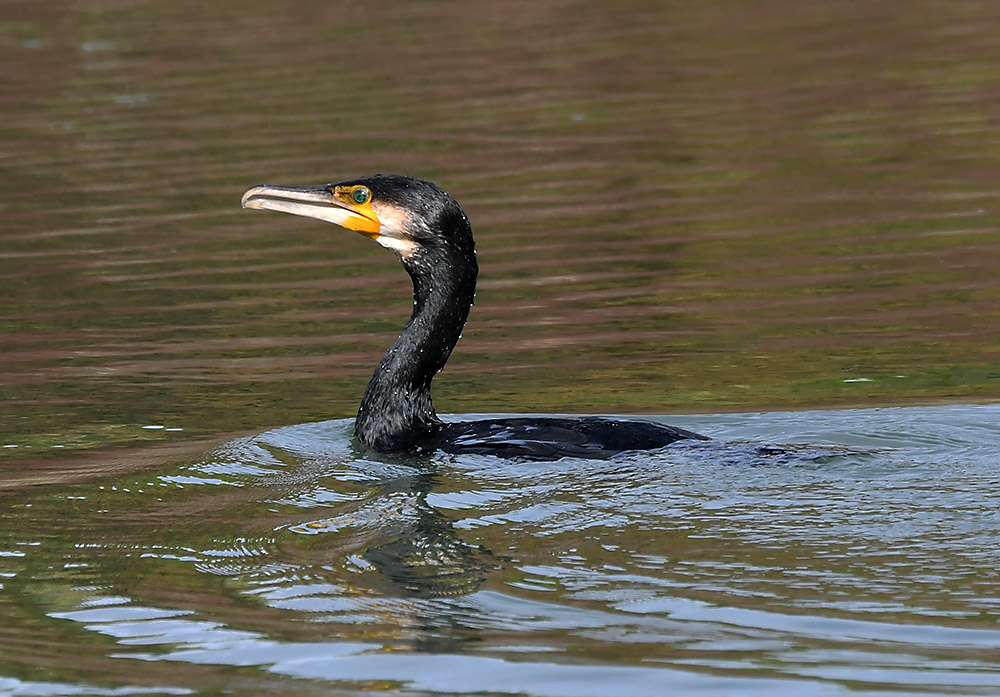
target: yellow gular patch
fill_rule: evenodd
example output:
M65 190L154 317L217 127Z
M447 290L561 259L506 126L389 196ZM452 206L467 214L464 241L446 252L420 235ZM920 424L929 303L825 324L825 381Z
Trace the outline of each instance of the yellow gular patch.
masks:
M351 187L337 187L334 193L338 203L353 214L340 225L344 227L372 238L376 240L381 228L381 224L378 214L373 210L371 193L366 187L358 186Z

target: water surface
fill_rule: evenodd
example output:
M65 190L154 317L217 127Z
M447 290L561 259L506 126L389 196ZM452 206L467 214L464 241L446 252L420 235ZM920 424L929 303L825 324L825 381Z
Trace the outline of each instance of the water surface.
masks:
M671 422L710 433L717 441L678 443L655 453L624 454L610 461L565 460L543 464L443 455L424 460L374 459L355 450L348 419L304 424L233 440L197 460L176 466L6 497L0 544L0 610L8 618L0 640L0 663L14 694L178 694L201 693L346 694L358 690L409 694L650 695L996 694L1000 687L1000 551L999 407L968 406L676 417ZM749 460L746 455L759 439L807 446L802 457Z
M998 694L997 420L1000 295L997 174L1000 169L1000 22L993 2L674 2L334 3L322 4L3 0L0 4L0 647L0 694L404 694L657 695ZM449 456L421 462L372 458L350 444L350 421L371 370L409 312L408 281L390 254L358 236L313 221L240 211L239 194L253 183L323 183L383 170L435 179L461 201L475 226L482 276L469 327L434 392L441 412L709 414L658 418L710 434L716 441L606 462L512 463ZM760 462L750 441L833 450L837 455Z
M1000 289L997 202L1000 24L991 3L919 1L904 12L893 2L656 3L522 2L493 6L407 2L344 4L282 12L267 3L8 2L2 3L0 121L0 433L1 457L20 459L271 427L352 415L370 370L402 324L409 305L407 280L386 249L322 223L239 210L239 194L253 183L323 183L383 170L435 179L464 203L477 235L482 277L469 327L436 391L442 411L683 413L996 399Z

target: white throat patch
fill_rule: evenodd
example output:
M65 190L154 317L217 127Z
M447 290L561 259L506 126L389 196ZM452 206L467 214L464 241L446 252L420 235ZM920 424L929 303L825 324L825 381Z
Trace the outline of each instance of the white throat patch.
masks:
M381 232L375 241L379 244L396 252L406 258L410 258L414 253L416 248L416 244L412 239L392 237Z
M410 217L407 212L393 205L376 201L372 201L372 208L379 218L380 228L376 241L381 245L396 252L406 259L412 257L416 249L417 244L410 236L408 232L410 221Z

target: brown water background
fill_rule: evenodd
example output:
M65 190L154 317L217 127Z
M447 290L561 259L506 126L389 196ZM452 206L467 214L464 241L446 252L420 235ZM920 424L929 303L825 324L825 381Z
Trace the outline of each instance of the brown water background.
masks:
M258 2L0 1L0 695L203 695L472 694L602 697L702 695L995 694L1000 690L1000 477L1000 316L1000 12L995 2L791 0L692 2ZM435 179L463 203L476 231L482 279L469 327L434 391L440 412L578 412L663 414L716 440L603 463L571 460L545 466L472 457L386 462L352 448L349 421L371 370L410 311L408 279L388 251L329 224L239 208L240 193L253 183L324 183L382 170ZM843 455L750 467L747 440L831 448ZM818 411L827 407L917 405L929 408Z
M254 183L322 183L379 171L405 173L438 181L463 203L476 231L482 272L478 300L462 343L435 387L439 411L663 413L993 400L999 396L1000 250L997 189L1000 155L1000 15L990 2L622 2L378 3L24 2L0 1L0 299L0 434L8 459L230 432L353 414L372 367L408 314L408 281L389 253L331 225L239 210L239 193Z

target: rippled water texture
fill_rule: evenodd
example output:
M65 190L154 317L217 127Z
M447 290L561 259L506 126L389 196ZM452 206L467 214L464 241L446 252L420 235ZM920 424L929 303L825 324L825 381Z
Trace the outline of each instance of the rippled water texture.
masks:
M556 697L679 695L1000 694L998 559L1000 248L997 201L1000 142L1000 15L989 1L454 2L313 3L0 0L0 665L0 695L521 694ZM391 254L358 236L312 220L239 210L240 193L254 183L320 184L383 170L435 179L462 202L475 228L482 276L469 327L434 391L441 412L723 414L658 417L715 439L607 462L507 463L486 458L374 459L351 445L349 424L371 370L409 312L408 281ZM759 443L791 447L792 456L767 457Z
M486 457L442 457L419 462L366 459L352 448L349 420L303 424L234 440L192 464L72 486L48 487L15 499L2 516L0 609L9 619L0 634L0 661L16 694L102 694L80 685L128 686L115 694L224 691L228 694L345 694L357 690L411 694L674 695L996 694L1000 689L1000 547L999 407L940 407L686 417L679 424L712 433L715 443L677 443L656 454L627 454L610 461L565 460L555 463L517 463ZM747 465L748 438L806 444L802 457ZM74 670L61 669L67 644L74 646ZM38 686L51 673L62 676L61 686Z

